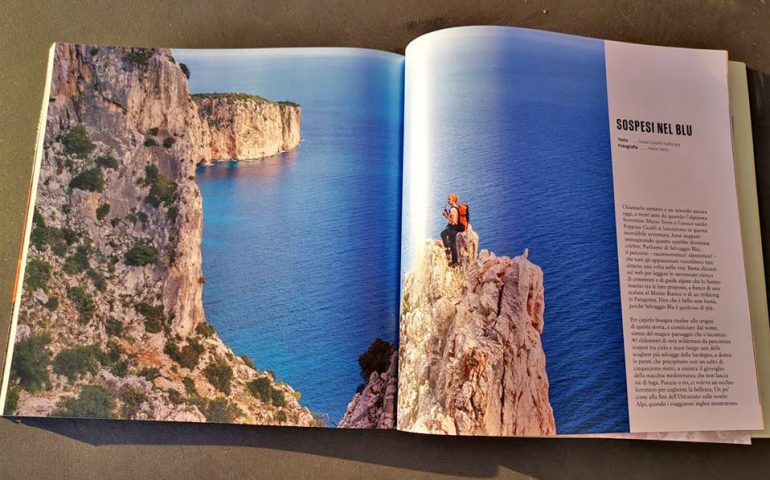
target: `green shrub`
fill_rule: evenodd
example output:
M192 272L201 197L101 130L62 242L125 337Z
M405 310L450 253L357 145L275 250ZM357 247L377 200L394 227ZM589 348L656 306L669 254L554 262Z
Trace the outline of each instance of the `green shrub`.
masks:
M31 244L35 246L38 250L43 251L50 245L53 251L57 256L62 257L66 254L67 248L78 240L78 236L73 230L66 228L47 227L41 218L41 223L36 223L31 234Z
M178 362L180 355L180 349L177 343L175 343L172 339L168 339L164 347L164 353L168 356L174 361Z
M330 423L330 419L328 414L312 413L313 421L311 426L320 427L325 427Z
M50 363L50 356L46 347L50 342L50 337L47 333L46 334L32 335L26 339L15 344L10 374L12 379L18 379L21 386L26 390L32 392L36 392L49 385L48 372L47 368Z
M101 221L103 219L109 214L110 210L110 204L106 203L97 208L96 211L96 216L97 220Z
M184 400L180 392L174 389L170 389L168 390L167 391L168 397L171 402L176 405L183 403Z
M46 225L44 217L42 215L37 207L36 206L33 210L33 225L45 227Z
M120 393L120 398L123 404L121 408L121 417L125 419L133 419L137 414L142 403L146 402L147 397L144 391L137 389L123 389Z
M287 418L287 417L286 413L282 410L280 410L275 413L275 418L277 422L282 424L282 423L286 422Z
M228 395L231 393L231 381L233 377L233 372L231 367L226 363L220 360L208 365L204 370L204 374L212 386L213 386L218 390Z
M191 370L195 368L199 362L200 357L205 350L203 346L194 339L190 339L187 344L180 349L178 345L169 339L164 348L164 353L181 366Z
M213 326L206 322L202 322L197 325L195 329L196 333L204 337L210 337L215 334L215 330Z
M60 258L64 258L66 256L68 249L68 245L65 243L59 242L52 244L52 251L54 254Z
M30 238L30 244L35 247L39 250L44 251L47 247L47 230L45 226L34 226Z
M146 186L151 184L156 178L160 176L160 173L157 165L152 164L145 166L145 177L137 182L141 185Z
M167 217L169 221L174 222L176 219L178 215L178 209L175 205L171 205L173 206L168 207L167 213Z
M158 145L157 141L153 138L147 138L144 142L144 146L147 147L151 147L158 146Z
M117 337L121 337L125 331L123 323L116 319L111 317L106 320L105 325L105 330L108 335Z
M184 63L180 63L179 65L181 70L188 79L190 78L190 73L191 73L188 66Z
M182 382L188 395L197 395L197 390L193 379L189 377L183 377Z
M89 269L90 267L89 259L90 253L90 248L83 246L79 246L73 255L69 256L65 261L63 268L64 272L73 275L81 273Z
M58 298L56 297L50 297L49 299L44 305L47 309L51 311L55 311L58 309L59 303Z
M25 275L26 286L31 290L41 289L45 291L47 290L48 283L51 277L51 266L43 260L32 258L30 258L27 264Z
M86 273L89 278L91 279L94 286L99 292L105 292L106 288L106 280L103 274L93 269L88 269Z
M267 377L260 377L256 379L251 381L247 385L248 390L252 395L266 403L270 400L270 393L272 389L271 380Z
M376 338L369 347L358 359L361 377L367 382L372 372L384 373L389 368L391 357L394 351L394 347L389 343L380 338Z
M72 189L77 189L94 192L103 192L104 190L105 182L100 169L96 167L93 167L85 170L70 180L69 187Z
M117 169L119 165L117 159L110 155L101 155L96 160L96 165L102 169Z
M177 188L177 184L159 173L157 166L153 165L149 165L145 167L145 177L139 182L143 186L151 187L145 200L149 204L157 208L162 204L170 204L174 199Z
M158 333L164 330L166 323L166 318L164 313L163 306L153 306L145 302L140 303L135 305L135 310L146 318L144 324L145 330L150 333Z
M197 365L201 356L205 350L203 346L194 339L190 339L187 345L182 348L179 354L178 362L181 366L193 370Z
M245 355L240 355L240 357L248 367L253 368L255 368L255 366L252 360L249 356Z
M84 158L94 150L95 146L90 140L85 127L81 125L77 125L69 130L65 133L58 136L57 139L63 144L65 153L77 156Z
M93 56L97 55L99 51L97 47L96 49L95 47L90 49L90 55Z
M140 241L126 252L124 256L125 263L130 266L142 266L155 263L157 259L157 251L155 247L148 245L142 241Z
M108 342L106 355L104 355L102 362L116 377L125 377L128 372L129 364L129 360L123 358L125 352L124 351L119 344L112 340Z
M190 95L194 99L222 99L246 101L250 101L258 103L272 103L269 99L252 94L244 93L228 92L230 93L200 93Z
M176 183L167 179L166 177L160 176L151 186L145 201L156 208L162 204L169 204L173 202L177 187Z
M226 398L219 397L206 403L202 413L205 415L208 422L217 423L233 423L238 418L242 416L243 412L235 405L230 403Z
M15 414L21 389L18 384L14 383L10 383L8 387L6 402L4 410L4 415L13 415Z
M157 127L153 127L148 130L148 133L153 136L157 136L159 132L159 128Z
M80 376L86 373L96 374L101 364L104 359L104 355L96 344L85 346L77 347L61 351L54 360L53 367L54 372L60 375L64 375L71 381L77 380Z
M67 244L65 243L58 242L51 245L51 250L54 254L55 255L60 258L64 258L67 254Z
M247 388L252 395L260 400L264 403L270 403L275 406L280 407L284 407L286 404L284 393L280 390L275 388L271 380L267 377L260 377L247 383Z
M106 418L115 418L116 401L102 386L96 385L87 385L82 388L78 398L65 400L54 414L58 416L73 417Z
M165 138L163 142L164 149L165 148L170 148L175 144L176 140L174 137L170 136L166 138Z
M145 367L139 371L139 375L151 382L160 376L160 369L157 367Z
M273 386L272 380L268 377L260 377L254 380L253 380L247 384L247 388L254 397L259 399L264 403L272 403L276 389ZM281 396L280 400L283 401L282 394L279 390L278 392Z
M58 241L59 236L68 246L74 244L78 239L78 234L74 231L68 228L55 229L55 230L52 234Z
M271 403L275 406L280 407L284 407L286 404L285 397L283 392L277 389L273 389L271 393Z
M95 308L95 306L92 295L80 286L76 286L68 288L68 298L73 302L75 307L79 313L79 318L80 323L86 324L92 319Z
M135 64L143 67L148 65L149 61L155 51L152 49L135 48L128 52L123 55L123 60L127 62Z

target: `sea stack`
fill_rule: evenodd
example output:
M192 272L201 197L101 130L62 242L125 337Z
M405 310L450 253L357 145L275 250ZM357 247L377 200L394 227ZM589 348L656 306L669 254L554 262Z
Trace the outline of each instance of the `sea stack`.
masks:
M479 236L471 228L458 235L459 267L449 267L445 252L439 241L427 241L414 264L414 270L406 275L401 306L399 362L398 428L406 431L458 435L550 435L556 433L555 419L548 395L549 385L546 370L546 360L541 340L544 324L545 295L542 270L524 255L513 258L498 257L484 249L478 254Z

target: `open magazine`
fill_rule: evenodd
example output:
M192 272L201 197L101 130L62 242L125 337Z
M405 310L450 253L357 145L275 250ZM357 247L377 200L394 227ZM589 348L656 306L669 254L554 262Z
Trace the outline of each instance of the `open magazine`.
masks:
M754 350L766 354L768 329L759 239L742 234L758 227L753 169L735 177L753 159L743 109L738 119L729 91L747 84L738 67L729 86L727 52L643 46L507 27L465 27L430 33L410 43L404 56L378 51L341 48L205 50L132 48L57 44L52 50L2 395L4 415L78 417L387 429L448 435L531 436L632 433L645 437L742 441L764 425ZM734 123L744 125L733 141L731 110Z

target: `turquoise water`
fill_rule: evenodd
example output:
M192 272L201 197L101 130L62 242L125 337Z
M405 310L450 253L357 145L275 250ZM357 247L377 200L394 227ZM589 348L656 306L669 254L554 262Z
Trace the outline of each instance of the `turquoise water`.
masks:
M298 150L263 159L221 163L197 169L197 178L203 197L204 224L202 252L205 283L203 300L207 318L235 353L249 355L258 368L272 370L281 379L302 393L301 402L315 412L327 415L333 423L339 420L361 381L357 359L377 336L394 343L397 335L400 210L401 83L402 67L400 56L334 53L277 55L252 51L229 55L208 54L204 51L173 51L178 61L186 63L191 70L190 87L192 92L247 92L278 100L289 100L302 104L302 143Z
M545 315L543 339L552 402L558 433L621 432L629 430L621 314L603 42L543 32L495 29L466 36L442 37L432 61L430 118L442 120L431 124L430 157L422 160L431 162L428 210L434 218L430 233L437 238L445 223L439 212L451 191L470 204L471 222L480 237L480 247L500 255L517 256L528 247L530 260L544 269ZM413 255L409 246L403 247L406 266ZM404 217L408 219L409 205L404 205ZM419 180L404 179L417 186Z
M356 358L377 335L393 342L397 333L401 117L399 113L401 62L341 56L309 58L218 56L175 51L176 58L190 65L192 92L243 91L278 100L293 100L303 105L303 144L297 151L258 161L225 162L197 171L204 202L204 306L209 320L238 354L249 354L260 368L275 370L277 376L302 392L303 403L337 421L360 381ZM531 260L543 268L546 292L545 326L543 340L558 433L628 431L628 419L618 281L603 44L598 41L528 32L518 37L447 40L435 59L434 107L429 160L433 162L429 209L436 214L430 232L436 238L443 225L439 212L450 190L470 203L472 223L481 236L481 246L502 255L517 255L529 247ZM408 245L403 253L407 264L411 254Z

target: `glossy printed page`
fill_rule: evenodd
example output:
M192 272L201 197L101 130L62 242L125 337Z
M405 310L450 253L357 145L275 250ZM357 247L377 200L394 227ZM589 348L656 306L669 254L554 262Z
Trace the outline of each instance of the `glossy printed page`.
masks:
M57 45L53 52L44 136L41 142L20 287L16 303L14 351L6 379L5 414L357 428L393 428L396 364L391 362L397 333L398 236L400 215L403 56L359 49L179 50Z
M637 46L622 55L600 40L507 27L465 27L428 34L408 46L405 73L404 175L398 428L427 433L486 435L535 435L706 430L747 430L760 425L745 286L741 261L724 265L729 292L719 310L692 310L708 302L697 282L683 283L691 301L676 303L683 290L664 287L691 277L644 270L651 294L662 296L654 301L671 308L658 324L677 328L644 336L662 368L648 371L647 387L655 390L640 416L635 387L640 384L632 369L631 316L642 317L627 310L637 292L627 289L629 254L623 247L623 218L615 213L626 206L680 209L687 215L708 203L707 197L722 198L725 207L711 216L709 233L687 240L687 249L717 231L726 240L717 250L726 257L741 251L727 107L726 60L721 53ZM695 165L681 160L693 157L692 128L714 154L704 157L700 170L713 172L710 188L701 183L688 190L690 201L663 196L655 176L662 171L686 177ZM734 344L726 350L738 406L722 405L701 388L717 388L722 372L712 338L701 335L694 343L687 324L695 325L727 335ZM633 164L640 170L620 189L642 193L633 200L618 197L619 158L638 152ZM614 77L612 65L633 66L637 56L654 61L645 72L636 67L635 84ZM617 139L616 116L628 127L628 118L645 120L647 131ZM645 240L629 246L646 249L650 266L667 264L656 245ZM621 99L649 107L641 118L620 106ZM708 379L697 385L681 372L698 367ZM682 253L683 239L667 238L669 249ZM696 268L686 255L677 259L679 269ZM712 402L721 415L705 415L704 402ZM656 69L672 73L661 82L653 83ZM685 145L679 150L657 148L665 142ZM700 82L688 97L688 82ZM703 264L700 273L714 275ZM689 111L687 101L699 105ZM645 81L655 88L641 89Z

